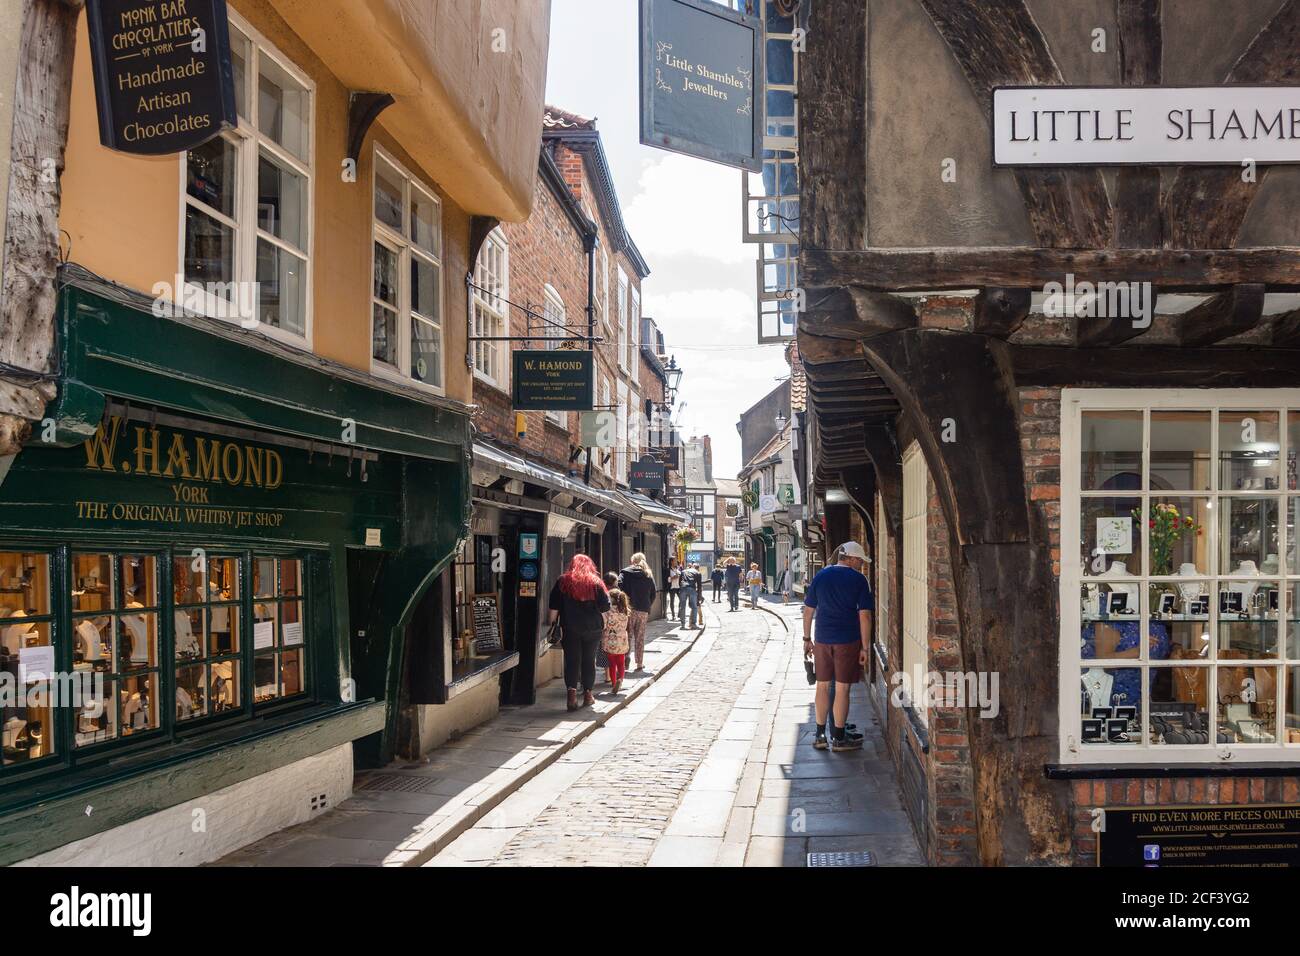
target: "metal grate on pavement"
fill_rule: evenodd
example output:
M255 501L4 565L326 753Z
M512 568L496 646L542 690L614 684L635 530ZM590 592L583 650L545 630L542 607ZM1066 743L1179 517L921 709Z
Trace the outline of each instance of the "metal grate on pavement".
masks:
M876 865L876 861L871 851L860 851L844 852L837 851L833 852L823 852L807 853L807 867L867 867Z
M411 774L389 773L372 773L358 780L355 789L359 791L386 791L416 793L426 792L439 782L438 778Z

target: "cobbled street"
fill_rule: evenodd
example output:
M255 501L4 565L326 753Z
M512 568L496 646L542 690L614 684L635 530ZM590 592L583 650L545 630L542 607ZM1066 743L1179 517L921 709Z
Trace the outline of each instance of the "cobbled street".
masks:
M797 605L731 611L707 601L705 637L646 694L506 800L425 865L440 866L806 865L806 853L871 849L886 863L919 864L922 860L899 802L887 761L880 759L866 699L854 700L853 719L866 726L867 742L862 753L829 754L812 749L812 692L802 673Z

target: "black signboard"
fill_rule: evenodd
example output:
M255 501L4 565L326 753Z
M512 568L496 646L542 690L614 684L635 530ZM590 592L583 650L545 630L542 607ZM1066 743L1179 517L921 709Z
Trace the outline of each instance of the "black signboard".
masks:
M658 491L664 489L666 472L665 465L646 455L629 467L629 488L636 490L645 490Z
M473 595L472 602L472 613L474 637L474 653L479 656L497 652L502 649L501 627L498 600L496 594Z
M514 408L518 410L544 410L585 411L593 408L593 353L589 351L567 350L523 350L513 352L512 384Z
M1202 805L1198 806L1158 806L1105 809L1098 835L1098 864L1102 866L1131 867L1300 867L1300 805Z
M755 84L763 84L762 26L758 18L737 13L711 0L640 0L641 143L757 172L761 170L764 96L755 94Z
M127 153L155 155L188 151L237 123L233 76L225 0L87 0L87 16L101 141L106 147Z
M680 471L680 446L653 446L648 450L652 456L669 470Z

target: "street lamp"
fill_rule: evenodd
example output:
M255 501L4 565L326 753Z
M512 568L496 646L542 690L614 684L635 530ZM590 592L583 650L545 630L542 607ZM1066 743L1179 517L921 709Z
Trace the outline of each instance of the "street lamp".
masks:
M673 403L684 370L678 367L674 356L672 356L665 367L665 376L669 403Z
M783 431L789 420L784 414L778 412L778 413L775 419L775 423L779 433Z

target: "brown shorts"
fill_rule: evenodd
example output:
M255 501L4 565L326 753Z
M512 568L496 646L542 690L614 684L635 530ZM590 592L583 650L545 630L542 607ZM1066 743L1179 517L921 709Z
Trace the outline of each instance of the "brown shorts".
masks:
M818 682L834 680L839 683L855 683L861 679L861 667L859 663L859 656L862 648L859 642L837 644L813 643L813 655L815 666L815 677Z

